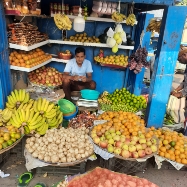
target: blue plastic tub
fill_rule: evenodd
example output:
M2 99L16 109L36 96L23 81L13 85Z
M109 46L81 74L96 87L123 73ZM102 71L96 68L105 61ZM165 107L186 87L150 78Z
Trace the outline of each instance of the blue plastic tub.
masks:
M64 116L62 117L66 120L70 120L76 116L78 112L78 106L76 106L76 110L75 113L72 114L68 116Z
M100 94L101 93L95 90L85 89L83 90L81 90L81 95L83 99L93 100L97 100Z

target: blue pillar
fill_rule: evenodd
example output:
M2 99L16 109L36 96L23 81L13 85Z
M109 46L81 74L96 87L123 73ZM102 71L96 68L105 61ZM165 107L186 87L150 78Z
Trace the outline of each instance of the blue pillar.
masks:
M138 24L136 28L135 37L135 50L134 50L135 52L140 45L140 39L142 32L144 36L141 42L142 47L146 47L147 51L148 50L150 42L151 34L150 32L146 32L146 29L149 23L150 19L151 19L155 16L152 14L147 14L143 13L145 14L139 14L138 19ZM146 69L142 68L142 71L136 75L136 74L133 73L133 71L129 71L128 74L128 86L126 87L131 87L130 91L136 95L140 95L141 94L142 86L144 75L145 70Z
M183 31L187 13L187 7L171 6L165 8L163 17L162 22L160 34L158 42L156 59L154 65L154 71L151 80L148 108L147 109L147 123L148 127L153 126L157 127L162 127L163 123L164 116L166 111L166 106L168 102L169 97L173 79L174 72L179 51L180 47L181 39Z
M3 1L0 1L0 23L1 27L0 28L0 109L4 108L6 100L8 93L9 95L12 87L11 86L10 66L9 63L8 43L7 36L7 32L5 16L4 12Z

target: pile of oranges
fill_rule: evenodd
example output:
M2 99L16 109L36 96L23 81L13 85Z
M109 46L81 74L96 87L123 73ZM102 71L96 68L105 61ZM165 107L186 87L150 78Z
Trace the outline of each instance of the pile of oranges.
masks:
M155 136L159 138L159 153L157 153L161 156L176 162L184 164L187 164L187 138L181 133L175 132L177 131L172 131L160 128L160 129L152 131Z
M109 121L104 124L95 126L96 130L99 131L101 130L102 132L102 128L107 128L114 127L116 131L120 131L126 138L130 138L132 136L138 136L139 131L140 132L144 134L145 132L146 134L145 121L135 114L130 112L122 112L124 111L115 112L107 111L109 112L105 112L99 116L98 117L97 119L100 120L107 120ZM153 136L153 133L152 134Z
M11 65L16 66L30 68L40 64L52 58L52 56L48 54L45 54L45 52L38 48L36 49L28 52L22 51L15 51L11 52L9 57L10 63Z

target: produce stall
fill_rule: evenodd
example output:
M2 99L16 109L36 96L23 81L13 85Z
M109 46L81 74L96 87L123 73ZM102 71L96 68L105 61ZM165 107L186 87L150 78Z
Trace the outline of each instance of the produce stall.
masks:
M28 5L28 10L16 7L16 11L9 4L5 6L6 17L9 22L8 26L9 56L7 42L2 46L1 71L1 108L5 110L0 111L0 126L4 126L0 133L0 153L7 152L22 141L22 137L26 135L26 143L23 148L26 161L26 167L28 171L36 168L42 173L44 167L53 167L52 172L57 168L67 174L85 173L85 165L88 160L94 160L101 157L100 165L108 169L97 168L89 173L76 177L68 183L64 181L57 186L80 186L89 185L86 178L93 179L92 185L108 186L115 185L123 186L127 184L133 186L141 185L148 186L157 186L145 179L141 179L114 172L123 172L130 174L144 170L150 158L155 158L156 163L159 167L164 160L171 163L178 170L187 165L187 151L186 147L187 141L183 134L162 127L164 119L167 124L173 123L173 119L168 115L164 117L177 56L184 23L186 18L186 7L174 7L172 1L153 1L157 5L165 8L162 23L158 25L160 32L157 55L149 95L149 100L144 96L140 96L144 67L148 67L147 58L147 51L151 34L152 15L142 14L136 10L144 10L143 6L140 1L133 3L126 1L110 3L106 5L113 8L114 12L103 17L93 17L98 2L87 2L87 7L83 10L83 15L86 20L84 32L78 33L74 30L72 19L76 19L78 13L75 6L70 14L69 7L77 5L74 1L65 7L53 2L41 1L41 10L39 0L35 10ZM83 95L83 91L75 104L63 99L64 95L55 94L63 82L63 72L65 65L74 55L74 49L78 46L85 46L87 59L92 62L93 70L93 80L97 82L96 92L97 96L93 99L88 98L88 94ZM11 89L7 83L10 79L10 70L19 73L23 71L30 86L23 89ZM96 108L96 113L82 111L78 114L79 106L87 107L88 105ZM4 13L0 18L3 24L3 36L6 36ZM29 23L23 20L28 16L35 18ZM13 24L14 16L22 21ZM154 7L148 1L144 1L150 9ZM90 8L94 11L91 17L87 12ZM102 171L107 177L98 178ZM63 120L67 120L68 124L64 129ZM74 167L76 173L71 172L71 167ZM57 14L65 11L67 15ZM178 23L178 28L173 27ZM142 112L146 114L144 118ZM3 58L6 58L4 63Z

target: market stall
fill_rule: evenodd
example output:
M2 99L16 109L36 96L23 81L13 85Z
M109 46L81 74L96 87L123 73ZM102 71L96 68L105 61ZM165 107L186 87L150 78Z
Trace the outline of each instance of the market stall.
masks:
M164 160L171 163L178 170L187 165L186 139L182 134L167 128L157 128L163 126L163 120L168 123L174 122L170 115L165 115L174 69L186 16L186 7L173 7L173 1L154 1L151 6L148 1L142 1L151 9L154 4L165 9L160 30L156 60L150 88L149 99L145 96L140 95L144 71L144 67L147 67L147 53L151 35L150 30L153 15L140 13L144 10L142 2L119 1L101 3L103 8L98 9L99 2L88 2L86 7L82 3L85 29L77 33L73 22L77 17L79 5L72 1L69 5L65 1L64 4L46 1L28 2L20 9L20 4L5 4L8 34L1 48L1 89L0 126L4 126L0 132L0 153L7 152L22 141L23 135L26 142L22 148L26 161L26 167L29 172L35 168L42 173L44 167L53 167L52 174L57 167L64 174L86 173L85 167L87 160L100 159L100 166L108 169L97 168L90 172L58 185L67 187L88 185L86 179L93 179L92 185L108 186L115 185L123 186L127 184L133 186L142 185L157 186L145 179L140 179L113 172L123 172L130 174L143 171L150 158L155 158L156 163L159 167ZM77 46L83 46L86 50L86 58L92 62L93 72L93 79L97 84L96 91L85 90L81 90L78 96L74 95L75 103L64 99L64 94L60 87L63 82L63 72L65 65L74 55L74 51ZM12 74L25 78L27 84L17 89L11 89L7 83L10 79L10 68ZM5 17L3 13L1 19L3 36L6 36ZM111 176L99 178L101 172ZM20 22L13 22L15 17ZM93 10L92 15L88 10ZM8 40L10 53L7 46ZM110 8L106 13L106 7ZM71 13L70 7L74 8ZM101 17L101 13L106 15ZM179 27L175 28L176 23Z

